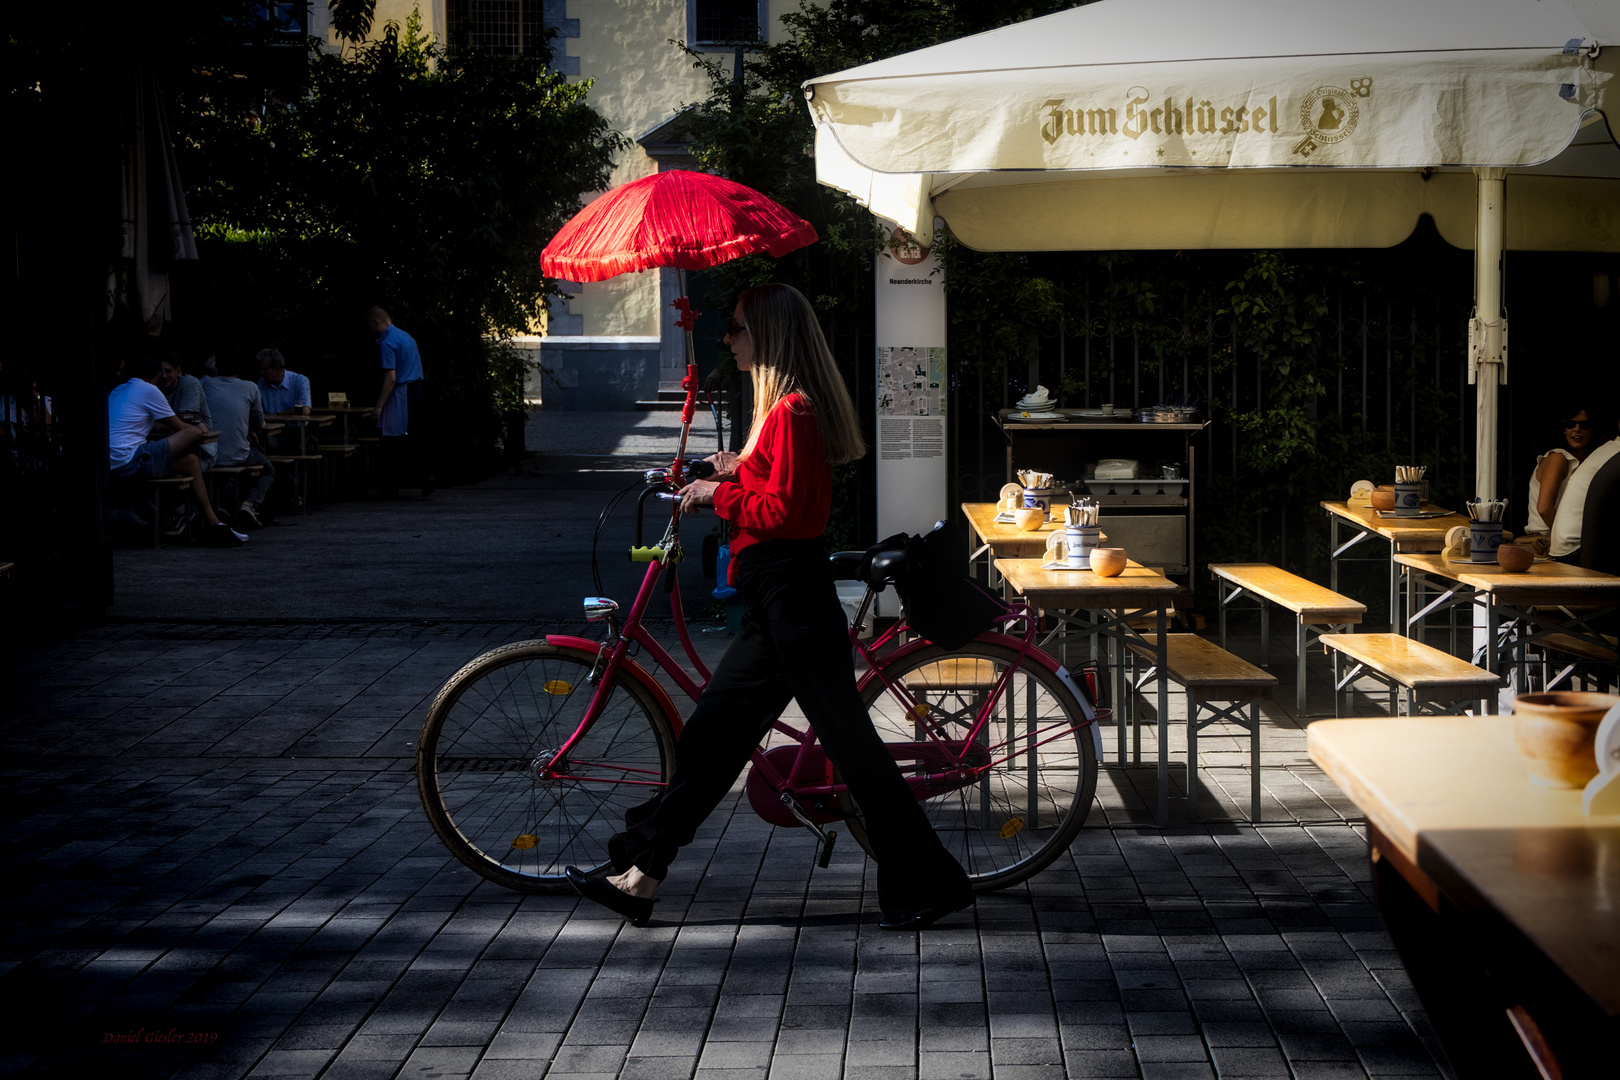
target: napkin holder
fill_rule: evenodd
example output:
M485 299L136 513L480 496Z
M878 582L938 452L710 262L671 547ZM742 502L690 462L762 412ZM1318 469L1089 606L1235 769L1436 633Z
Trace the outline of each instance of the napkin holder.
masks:
M1128 459L1105 459L1097 463L1094 475L1097 480L1129 480L1138 478L1139 464L1136 460Z
M1620 703L1610 708L1599 725L1594 744L1594 750L1600 773L1587 783L1583 793L1582 804L1584 813L1589 816L1620 815Z

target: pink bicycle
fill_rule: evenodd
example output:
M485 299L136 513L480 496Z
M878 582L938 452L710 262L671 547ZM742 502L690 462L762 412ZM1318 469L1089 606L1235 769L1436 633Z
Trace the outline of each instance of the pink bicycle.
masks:
M491 650L465 665L443 686L431 704L417 746L417 780L428 819L459 861L495 883L524 891L567 891L564 867L599 868L608 861L607 840L623 827L624 810L648 799L670 778L682 715L655 675L629 654L636 646L694 701L710 675L693 646L683 614L677 571L681 556L677 505L661 543L648 549L640 545L640 510L648 498L675 499L676 479L690 475L683 458L695 403L696 369L688 369L681 441L673 466L646 473L632 557L650 563L628 613L604 596L585 599L586 618L606 624L603 640L556 634ZM999 626L951 653L918 637L901 620L868 644L860 636L875 596L895 579L905 555L880 552L863 578L869 587L849 633L857 664L865 665L857 684L879 732L936 830L980 892L1026 880L1056 859L1083 826L1096 790L1102 711L1057 661L1034 644L1037 618L1018 604L1009 607ZM826 866L840 820L866 848L859 809L811 731L780 720L773 727L781 740L754 754L745 787L750 803L763 819L780 826L805 826L820 840L819 865ZM662 581L690 673L641 624ZM840 552L832 556L836 578L852 580L865 552Z

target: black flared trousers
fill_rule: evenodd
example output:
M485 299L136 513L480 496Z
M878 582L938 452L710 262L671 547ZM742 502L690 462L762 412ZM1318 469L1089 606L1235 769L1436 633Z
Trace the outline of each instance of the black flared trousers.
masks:
M721 660L677 742L675 774L661 795L626 814L627 830L612 838L609 851L619 872L634 866L662 880L678 849L692 841L698 828L732 787L760 740L795 699L860 807L878 867L879 904L886 913L967 900L970 889L965 871L943 846L875 730L856 690L845 616L837 600L826 555L819 541L764 541L740 552L738 585L745 605L740 632Z

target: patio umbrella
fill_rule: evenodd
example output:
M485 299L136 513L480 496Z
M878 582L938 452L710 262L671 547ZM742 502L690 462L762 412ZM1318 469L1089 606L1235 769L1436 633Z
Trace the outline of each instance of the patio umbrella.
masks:
M680 271L680 296L671 304L682 314L675 322L685 333L687 372L682 388L696 388L695 350L692 337L696 316L686 295L684 271L711 268L745 255L764 252L778 258L819 239L812 225L757 191L720 176L671 169L627 183L595 199L562 227L541 254L541 268L546 275L579 282L600 281L628 272L670 266ZM693 415L693 399L690 393L682 411L683 427L676 459L676 472L685 456L687 430ZM711 401L718 430L721 420Z
M812 225L755 190L718 176L672 169L622 185L590 203L558 232L541 254L541 269L548 275L572 281L601 281L622 273L660 267L694 270L708 269L745 255L763 252L778 258L819 239Z
M804 87L816 128L817 176L929 242L937 213L968 246L989 250L1390 246L1405 239L1426 212L1450 244L1476 250L1476 319L1471 323L1470 371L1478 377L1476 492L1494 497L1498 382L1505 382L1500 256L1503 249L1620 251L1620 155L1602 110L1613 101L1620 60L1620 10L1602 0L1363 0L1353 5L1317 0L1102 0L1093 4L808 81Z

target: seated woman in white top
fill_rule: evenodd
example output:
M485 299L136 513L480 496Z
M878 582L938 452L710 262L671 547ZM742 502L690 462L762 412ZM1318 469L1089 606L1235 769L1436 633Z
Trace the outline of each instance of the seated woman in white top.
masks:
M1548 533L1571 473L1589 454L1593 445L1593 431L1589 412L1581 408L1564 421L1564 435L1566 446L1552 450L1540 456L1529 484L1527 534Z

